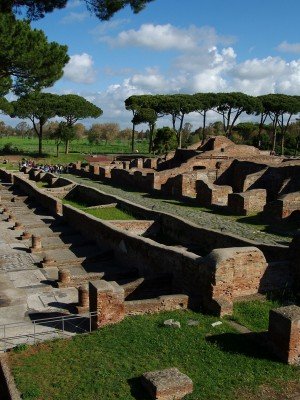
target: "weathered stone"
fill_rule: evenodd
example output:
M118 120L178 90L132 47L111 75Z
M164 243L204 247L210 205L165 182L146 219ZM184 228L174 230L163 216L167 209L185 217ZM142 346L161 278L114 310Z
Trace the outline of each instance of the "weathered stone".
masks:
M172 319L168 319L170 320L165 320L163 324L165 325L163 326L174 328L181 328L181 325L179 321L176 321Z
M89 292L90 312L95 312L98 314L92 318L92 322L93 328L97 329L105 325L117 323L123 320L125 315L124 298L124 289L115 282L114 281L108 282L104 280L97 280L89 283Z
M33 235L32 238L32 244L30 248L30 252L34 253L35 252L41 252L42 250L42 240L40 236L37 236Z
M300 361L300 307L293 305L288 306L269 311L269 327L268 331L272 349L275 355L284 362L290 364L299 365Z
M78 289L78 305L76 308L78 313L84 313L89 311L89 295L88 284L83 284L85 285L81 285Z
M26 240L31 238L32 236L33 235L29 232L25 230L22 234L21 236L21 240Z
M71 274L69 270L67 269L59 269L58 274L58 281L66 284L70 282L71 280Z
M193 392L193 383L191 379L186 375L182 373L176 368L171 368L164 370L149 372L143 374L141 379L143 385L148 392L152 399L159 400L178 400L183 399L184 396Z
M24 228L25 227L21 224L23 223L17 222L15 222L15 224L13 228L15 230L23 230Z

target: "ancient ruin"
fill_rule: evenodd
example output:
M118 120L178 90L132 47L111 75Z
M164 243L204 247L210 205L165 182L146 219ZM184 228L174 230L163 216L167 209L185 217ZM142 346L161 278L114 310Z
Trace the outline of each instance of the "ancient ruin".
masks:
M135 315L190 308L220 316L233 314L233 304L237 301L276 290L294 289L298 284L299 237L295 236L290 245L259 243L229 233L198 226L173 215L146 208L73 181L34 169L23 168L21 173L10 173L1 169L1 197L2 217L5 241L2 261L5 289L2 293L2 309L15 307L19 319L29 323L27 315L80 314L90 313L91 327L95 329L122 321L126 315ZM177 151L173 157L166 160L134 159L130 161L115 161L105 166L93 164L81 169L79 164L74 167L74 173L124 184L134 184L150 192L154 190L166 191L176 197L190 197L200 204L225 207L233 214L247 215L252 212L262 212L275 218L286 218L300 211L298 200L299 190L299 162L267 157L254 148L234 145L226 138L211 138L202 148ZM298 307L290 310L280 309L271 313L269 331L270 345L279 358L288 363L298 363L300 351L295 343L298 333ZM76 203L85 205L87 210L114 208L127 213L132 217L126 220L102 220L76 207ZM12 273L6 265L7 256L15 260L13 265L19 264ZM294 202L280 202L286 196L294 198ZM244 155L241 160L235 159L241 150ZM283 332L281 326L287 327Z
M81 162L74 165L74 173L96 179L105 180L114 184L134 187L147 192L153 192L158 191L176 198L188 198L195 199L196 204L209 207L216 206L228 209L229 213L243 215L260 212L267 216L280 220L287 218L292 215L297 217L300 211L300 202L299 198L300 188L299 174L300 160L268 155L269 152L259 150L253 146L237 145L224 136L210 137L203 145L197 144L187 149L177 149L175 153L169 154L165 159L159 158L134 158L129 161L118 157L113 161L100 162L90 159L90 164L81 169Z

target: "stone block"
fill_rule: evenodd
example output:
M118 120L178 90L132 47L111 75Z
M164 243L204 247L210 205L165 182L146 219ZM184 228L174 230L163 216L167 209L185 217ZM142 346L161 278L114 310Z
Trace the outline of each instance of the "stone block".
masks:
M241 193L232 193L228 195L228 208L231 214L240 215L249 215L247 214L262 212L266 204L267 198L267 193L265 189L254 189Z
M161 400L179 400L184 398L184 396L193 392L193 383L191 379L186 375L182 373L176 368L163 369L165 370L147 372L142 375L142 383L145 388L148 392L152 399Z
M208 181L208 179L203 180L201 179L196 182L197 199L200 205L208 207L212 205L227 205L228 200L228 196L232 193L232 187L224 185L217 185L212 183Z
M270 311L269 316L269 330L268 328L269 337L274 354L282 361L288 364L299 365L300 359L300 307L294 305L283 307Z
M206 257L205 262L211 272L211 289L212 297L206 299L208 309L217 315L224 315L232 313L232 303L236 298L255 294L260 291L261 281L265 274L268 265L262 251L255 247L236 247L232 248L215 249Z
M97 281L89 282L89 294L90 312L95 312L98 314L92 318L92 322L93 328L96 329L100 328L105 325L117 323L123 320L125 315L125 296L124 289L120 286L114 281L108 282L104 280L99 280Z

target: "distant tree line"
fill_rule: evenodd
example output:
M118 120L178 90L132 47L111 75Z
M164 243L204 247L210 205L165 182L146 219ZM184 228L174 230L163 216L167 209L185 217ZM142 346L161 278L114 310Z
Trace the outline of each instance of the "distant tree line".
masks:
M141 123L148 123L150 135L149 142L149 152L153 150L155 126L158 118L170 115L172 123L172 127L177 139L177 147L182 148L182 141L185 115L197 112L201 118L201 129L198 130L200 139L204 141L208 132L207 125L207 112L212 111L220 115L223 133L227 138L232 138L237 122L242 114L252 115L256 116L259 120L257 131L257 144L260 148L261 142L266 138L261 135L267 131L271 138L270 146L270 150L275 151L278 145L278 138L280 138L280 152L284 155L285 145L285 141L291 121L292 117L297 115L300 111L300 96L294 96L283 94L271 94L254 97L240 92L232 92L228 93L209 93L158 95L137 95L131 96L125 100L125 107L132 112L132 151L134 144L135 126ZM270 121L270 125L266 128L266 121Z

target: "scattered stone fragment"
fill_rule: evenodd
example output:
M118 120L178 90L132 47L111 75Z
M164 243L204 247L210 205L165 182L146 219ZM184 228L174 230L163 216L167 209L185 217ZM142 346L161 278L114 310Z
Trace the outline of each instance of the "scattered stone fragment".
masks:
M210 325L214 327L221 325L223 323L220 321L218 321L213 323Z
M179 321L174 321L173 319L169 319L164 321L163 325L167 327L177 328L181 328L181 325Z

